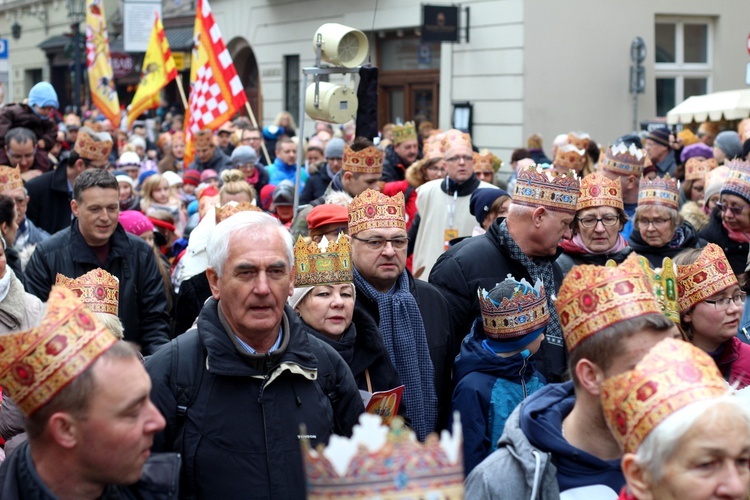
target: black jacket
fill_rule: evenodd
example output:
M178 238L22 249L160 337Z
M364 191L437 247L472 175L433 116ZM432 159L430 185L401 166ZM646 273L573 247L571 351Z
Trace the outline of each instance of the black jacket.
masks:
M299 202L300 205L308 204L314 200L324 195L332 179L328 172L328 165L326 161L316 167L317 171L311 171L312 169L308 169L309 176L304 188L300 195Z
M438 415L437 426L438 430L446 428L448 420L453 388L451 380L453 361L458 352L458 348L453 348L454 344L449 327L448 305L443 297L437 289L428 283L414 279L409 273L409 291L414 297L420 310L427 338L430 355L434 368L435 379L434 383L438 401ZM372 317L377 325L380 321L378 306L376 302L367 297L359 288L356 295L356 307L360 308Z
M652 268L662 267L663 259L668 257L673 258L679 253L686 249L697 248L701 248L706 245L706 241L698 236L697 232L689 222L684 222L677 230L683 234L684 238L682 242L677 246L671 246L668 244L661 247L654 247L645 242L639 231L635 230L630 235L629 245L634 252L647 258ZM747 260L747 248L743 259ZM744 260L743 262L743 272L744 270Z
M110 238L110 250L106 265L102 266L94 253L86 243L78 228L78 219L68 229L62 230L38 245L26 268L26 290L45 302L58 273L71 278L76 278L96 268L102 268L119 279L119 315L124 328L124 339L140 345L144 355L150 354L169 341L169 319L166 293L153 250L147 243L138 237L126 233L120 224Z
M748 258L748 252L750 245L747 243L736 242L729 238L728 234L722 223L721 214L715 207L710 216L709 222L708 226L699 233L699 236L709 242L719 245L723 250L732 268L734 274L739 275L745 272Z
M195 320L198 316L206 301L212 295L205 270L181 283L176 301L174 323L174 336L184 333L191 328Z
M223 153L219 147L215 147L213 156L208 162L204 163L197 158L197 155L188 167L188 169L193 169L202 172L207 169L214 169L219 175L222 170L227 168L231 168L231 161L229 157Z
M29 198L27 216L35 225L51 234L71 226L72 214L70 204L72 193L68 186L67 171L67 161L63 161L56 169L45 173L27 182L25 186L28 192Z
M305 476L301 457L300 424L304 424L312 446L327 442L332 433L350 435L359 415L364 409L351 372L341 357L329 346L303 332L297 315L287 305L282 323L282 342L278 351L264 355L240 354L233 334L223 327L217 300L210 299L201 311L196 328L178 337L147 360L146 367L152 380L152 400L166 418L167 427L155 440L154 451L173 451L178 426L176 397L174 393L171 366L173 345L179 342L179 363L198 363L202 372L200 387L184 418L182 448L182 470L181 498L208 498L305 499Z
M405 164L404 160L396 153L393 145L388 145L385 151L383 165L382 175L381 179L385 182L401 181L405 179L405 175L406 169L410 166Z

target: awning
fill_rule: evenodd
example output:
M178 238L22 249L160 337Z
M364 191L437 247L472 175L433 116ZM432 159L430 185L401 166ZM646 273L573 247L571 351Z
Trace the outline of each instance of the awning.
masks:
M711 121L719 121L723 118L727 120L735 120L750 117L750 89L725 91L690 97L678 105L667 113L667 123L671 124Z

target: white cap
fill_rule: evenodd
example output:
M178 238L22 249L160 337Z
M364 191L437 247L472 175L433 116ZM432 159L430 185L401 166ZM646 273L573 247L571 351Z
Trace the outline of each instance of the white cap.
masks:
M174 187L175 186L183 183L182 178L176 173L172 171L166 171L161 174L163 178L167 180L170 187Z
M138 166L140 169L141 160L137 153L130 151L123 153L120 157L118 161L118 166L122 167L127 166Z
M128 183L133 189L135 187L133 179L129 176L125 175L117 175L116 178L117 182L124 182Z

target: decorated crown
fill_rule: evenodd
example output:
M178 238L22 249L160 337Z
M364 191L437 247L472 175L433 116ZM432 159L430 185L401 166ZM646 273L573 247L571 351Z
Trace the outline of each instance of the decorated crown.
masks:
M55 284L62 286L76 293L79 298L87 307L90 311L98 313L106 313L114 315L118 315L119 296L119 281L117 277L100 268L97 268L75 279L67 277L59 273L57 274Z
M444 155L444 151L442 148L442 134L439 136L431 136L426 142L423 146L423 158L426 160L431 160L437 158L443 159Z
M639 263L636 254L632 254L616 267L589 265L574 266L565 277L559 290L555 304L567 347L570 352L585 339L622 321L653 313L662 314L661 309L653 293L652 287Z
M571 144L567 144L558 148L554 158L553 163L556 167L563 169L575 170L577 171L582 168L586 161L586 150L577 148L577 147Z
M576 206L577 211L588 208L607 206L621 210L625 210L622 198L622 189L619 179L610 179L598 172L594 172L582 178L580 185L581 193Z
M738 160L734 160L724 163L729 169L727 177L721 190L721 193L733 194L741 197L750 202L750 163Z
M113 146L113 142L109 133L105 132L95 132L87 126L79 129L74 148L75 152L81 157L93 161L107 161Z
M227 219L238 212L247 211L263 212L263 210L249 202L244 201L242 202L230 201L222 206L215 206L215 219L217 224Z
M470 152L472 148L471 138L469 134L460 131L456 129L451 129L446 131L441 141L441 148L445 154L447 152L451 149L457 147L463 147L468 148Z
M353 235L368 229L389 228L395 228L406 229L404 200L403 193L399 192L392 197L383 194L376 190L368 189L353 199L348 206L349 220L349 234Z
M645 151L637 147L633 144L626 146L623 142L607 149L600 164L600 167L620 175L626 176L631 175L638 177L642 175L645 165L646 155Z
M348 238L340 233L336 241L328 241L324 236L319 244L313 241L308 243L300 236L295 244L294 249L296 271L294 283L295 287L301 287L323 285L329 285L339 283L351 283L353 279L353 273L351 261L351 246Z
M74 292L63 287L54 286L49 294L45 315L39 326L29 330L0 336L0 383L27 417L32 415L92 364L104 352L116 342L117 338L104 327L84 305Z
M382 175L383 153L374 146L370 146L360 151L356 152L345 144L344 149L342 170L356 173Z
M685 165L685 180L705 180L710 172L719 166L717 162L714 158L703 160L693 157L693 158L688 159Z
M638 206L662 206L676 210L679 210L679 187L677 179L673 179L668 174L663 177L657 177L651 180L644 177L640 178L640 183L638 195Z
M572 145L578 149L585 151L588 149L590 142L590 135L585 133L571 132L567 135L568 144Z
M354 429L352 437L348 439L336 435L332 436L326 449L321 445L314 451L305 437L302 441L302 452L307 480L307 500L319 500L337 498L357 500L376 498L394 500L424 498L463 498L463 469L461 428L458 418L454 420L452 436L444 430L440 439L434 434L429 435L424 444L417 442L413 432L405 426L400 418L395 418L390 427L382 426L380 416L363 413Z
M496 340L514 339L528 334L543 328L549 321L549 314L546 295L542 282L538 279L533 288L524 278L519 283L509 274L504 283L510 283L516 286L511 298L504 297L499 303L491 298L488 292L481 288L477 289L483 322L484 333L489 337Z
M417 139L417 135L414 122L412 120L401 125L395 125L393 128L394 141L393 139L394 144L399 144L408 141Z
M685 312L696 304L732 286L737 285L738 281L721 247L713 243L709 243L701 252L698 258L691 264L677 266L679 306L680 312Z
M680 309L678 295L678 283L676 266L669 257L664 258L661 267L652 269L647 258L639 255L637 259L650 283L654 294L661 308L661 312L668 318L673 321L676 325L680 325Z
M580 190L580 183L575 171L556 176L548 170L544 170L541 166L533 165L520 170L517 175L517 181L513 203L533 207L543 206L548 209L570 213L575 213Z
M496 173L502 165L502 160L488 150L484 149L478 153L477 152L473 152L474 162L473 170L478 171L487 171L491 170Z
M729 389L711 356L686 341L668 338L655 345L642 359L634 369L607 379L603 384L601 397L604 416L615 438L626 453L634 453L653 429L675 412L695 402L721 397L729 393Z
M19 166L13 167L2 165L4 166L0 166L0 193L20 188L23 188L23 182Z

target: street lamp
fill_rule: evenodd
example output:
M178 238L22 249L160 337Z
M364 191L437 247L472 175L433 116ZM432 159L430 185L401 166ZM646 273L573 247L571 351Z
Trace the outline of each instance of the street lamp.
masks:
M82 65L82 58L80 42L80 23L85 20L86 9L86 0L65 0L68 17L73 23L71 26L73 37L74 63L74 78L73 101L78 116L81 116L81 105Z

